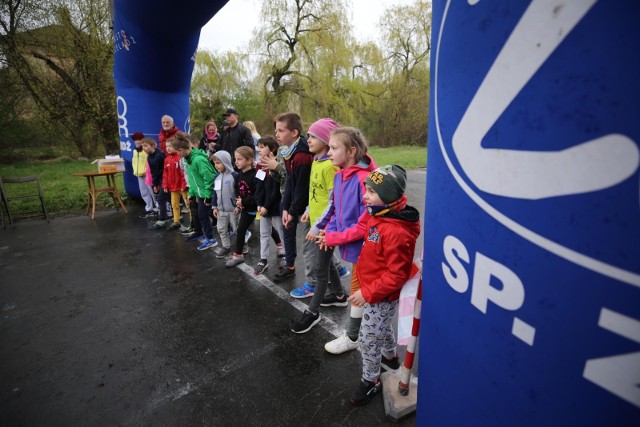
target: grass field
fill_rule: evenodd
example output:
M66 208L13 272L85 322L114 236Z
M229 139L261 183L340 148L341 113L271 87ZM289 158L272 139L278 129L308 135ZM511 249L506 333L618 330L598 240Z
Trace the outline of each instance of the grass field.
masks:
M97 170L97 166L86 160L79 160L63 159L65 160L14 163L10 165L0 165L0 177L14 177L32 175L38 175L44 193L46 206L51 216L57 216L84 213L87 201L87 183L85 178L71 175L76 172L91 171ZM426 147L402 147L384 148L372 147L369 152L379 166L391 163L399 164L408 169L414 169L426 166ZM12 202L12 211L19 213L23 210L31 210L38 205L38 200ZM125 204L137 203L134 199L128 197L124 189L122 175L120 174L115 178ZM99 194L96 208L113 207L113 201L107 194ZM8 185L7 192L11 195L20 194L20 190L28 190L30 183L20 185ZM96 178L96 183L99 187L103 178Z
M373 147L370 148L369 153L374 159L377 165L382 166L387 164L394 163L402 166L406 169L416 169L426 167L427 155L427 151L426 147L408 146L402 146L398 147L385 148Z

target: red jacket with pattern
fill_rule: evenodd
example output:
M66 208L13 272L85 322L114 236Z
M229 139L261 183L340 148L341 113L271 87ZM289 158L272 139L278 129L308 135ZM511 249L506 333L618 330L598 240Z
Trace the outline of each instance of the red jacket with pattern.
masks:
M386 214L382 216L371 216L367 224L367 233L357 265L356 273L364 299L369 303L374 303L397 300L404 285L418 270L413 261L417 239L420 233L419 211L410 206L406 206L403 210Z

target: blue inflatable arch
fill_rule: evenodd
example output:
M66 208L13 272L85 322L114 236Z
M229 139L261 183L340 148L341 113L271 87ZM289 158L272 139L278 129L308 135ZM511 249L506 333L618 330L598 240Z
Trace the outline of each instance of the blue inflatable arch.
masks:
M125 188L128 194L140 197L137 181L133 175L131 166L133 143L129 136L137 130L157 139L161 117L166 114L170 115L179 129L189 132L189 95L192 75L201 28L226 4L227 0L185 0L178 2L167 0L145 1L115 0L113 6L114 40L114 76L117 99L117 106L121 153L126 165Z

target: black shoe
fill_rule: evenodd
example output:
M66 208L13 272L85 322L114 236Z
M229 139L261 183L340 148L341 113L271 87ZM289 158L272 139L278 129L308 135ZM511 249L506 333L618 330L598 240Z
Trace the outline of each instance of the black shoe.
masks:
M378 392L382 390L382 384L379 379L375 383L367 381L368 380L361 379L361 382L354 389L350 401L352 404L357 406L367 404Z
M320 305L324 307L332 306L343 307L347 306L348 304L347 298L349 298L344 294L343 293L340 297L333 295L326 296L322 301Z
M180 234L186 237L189 237L195 234L195 232L192 227L188 227L186 230L182 231L180 231Z
M265 272L268 268L268 261L265 259L261 259L254 268L254 275L259 275Z
M274 280L277 282L284 280L291 277L295 276L295 268L293 269L287 267L282 269L274 276Z
M144 219L151 218L155 216L153 211L145 211L145 213L139 216L140 219Z
M400 368L400 364L399 359L397 355L396 354L393 358L389 359L383 356L382 355L381 367L383 371L394 371Z
M308 331L320 321L320 314L312 314L309 310L305 310L301 317L291 325L291 331L295 333L301 334Z

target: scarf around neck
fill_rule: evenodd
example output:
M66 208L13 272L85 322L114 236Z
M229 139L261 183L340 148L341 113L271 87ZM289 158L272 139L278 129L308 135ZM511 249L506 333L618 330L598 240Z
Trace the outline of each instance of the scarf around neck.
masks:
M299 138L288 148L283 148L281 152L284 159L289 160L295 150L300 139Z
M405 194L401 198L391 203L383 205L371 206L367 206L368 213L372 216L381 216L391 212L401 211L406 207L407 203L407 198Z

